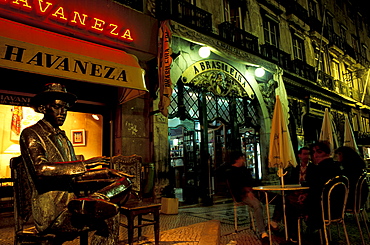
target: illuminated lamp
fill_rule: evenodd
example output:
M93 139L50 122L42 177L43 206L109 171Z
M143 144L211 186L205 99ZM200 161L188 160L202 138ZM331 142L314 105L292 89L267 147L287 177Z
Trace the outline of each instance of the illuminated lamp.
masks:
M201 49L200 47L198 52L200 57L203 58L207 58L209 57L211 52L210 48L206 46L202 46Z
M255 76L258 77L263 77L265 74L265 70L263 68L259 67L260 68L256 68L255 71Z
M92 114L92 118L95 120L99 121L100 119L98 115L94 114Z

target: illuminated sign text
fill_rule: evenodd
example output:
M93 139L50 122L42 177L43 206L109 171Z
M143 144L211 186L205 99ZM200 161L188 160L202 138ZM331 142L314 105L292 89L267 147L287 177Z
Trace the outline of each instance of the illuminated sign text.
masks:
M71 27L75 27L79 29L84 29L90 31L94 33L105 35L115 39L127 42L131 42L134 40L131 34L130 29L124 27L118 23L113 23L109 22L102 18L97 17L92 14L74 10L66 9L62 6L59 6L55 3L44 0L0 0L0 4L6 4L21 11L26 14L35 14L40 17L44 17L45 18L61 24L65 24Z

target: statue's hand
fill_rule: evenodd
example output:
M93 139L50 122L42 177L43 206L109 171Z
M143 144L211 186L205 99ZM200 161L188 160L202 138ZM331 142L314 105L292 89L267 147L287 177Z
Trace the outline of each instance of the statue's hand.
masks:
M100 156L98 157L94 157L83 161L86 168L88 169L93 168L98 166L102 166L104 167L109 166L110 161L110 157Z

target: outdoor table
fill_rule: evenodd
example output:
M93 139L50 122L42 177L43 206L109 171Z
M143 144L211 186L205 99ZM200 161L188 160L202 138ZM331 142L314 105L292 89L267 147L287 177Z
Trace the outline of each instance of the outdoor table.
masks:
M270 185L253 187L253 190L263 191L265 193L266 203L266 209L268 224L268 228L270 245L272 245L271 227L270 226L271 223L270 218L269 204L268 195L267 191L281 191L282 193L283 199L282 197L283 203L284 220L285 232L285 236L287 241L288 239L288 231L286 218L285 209L285 197L284 192L287 191L307 190L310 187L304 187L298 184L294 184L296 185L283 185L285 186L279 185Z

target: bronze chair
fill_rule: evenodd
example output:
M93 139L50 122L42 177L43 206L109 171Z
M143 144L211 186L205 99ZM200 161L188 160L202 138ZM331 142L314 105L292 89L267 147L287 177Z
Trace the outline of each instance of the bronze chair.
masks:
M242 202L238 202L232 192L229 181L227 179L227 184L229 192L233 200L234 221L234 229L236 234L238 231L238 216L237 212L239 207L244 207L246 211L247 214L247 212L249 213L250 221L250 227L255 233L256 231L256 230L253 213L249 207L249 206Z
M366 212L365 208L365 204L367 200L367 196L368 195L364 196L364 193L368 194L368 191L364 190L364 188L369 188L366 182L367 173L365 171L359 178L356 184L355 189L353 206L349 207L348 208L348 204L347 207L345 211L347 213L353 214L356 220L361 238L362 239L362 243L365 245L365 242L361 226L359 220L359 216L361 217L364 222L369 238L370 238L370 234L369 229L367 223L368 221Z
M348 189L349 183L348 178L342 175L343 176L337 176L333 178L326 182L323 188L321 196L321 207L323 223L323 227L324 228L320 229L321 240L322 242L322 230L324 234L325 244L329 244L329 240L331 240L330 225L333 223L342 224L347 244L350 244L344 220L345 209L349 190ZM327 237L329 232L329 238Z
M11 158L10 163L11 173L13 181L14 199L14 214L15 230L14 243L15 245L28 244L52 244L55 242L56 236L55 234L39 232L37 231L35 226L31 225L28 221L29 221L32 215L31 204L31 195L32 181L30 181L29 176L26 171L25 165L23 163L22 158L23 157L20 156ZM80 244L87 245L88 243L88 231L83 231L79 234L80 236Z
M142 177L143 173L142 158L136 155L126 156L118 155L111 158L112 159L113 168L131 175L135 176L132 180L132 189L133 195L127 203L120 207L120 213L126 216L127 220L127 224L120 222L120 225L125 228L127 228L128 234L128 243L131 245L133 244L134 229L138 229L138 240L141 236L141 228L147 226L154 225L154 230L155 244L158 245L159 243L160 232L159 219L161 204L157 204L152 202L143 201L142 194ZM148 214L153 214L153 218L147 218ZM136 225L135 223L135 218L138 217ZM146 218L142 217L146 214Z

